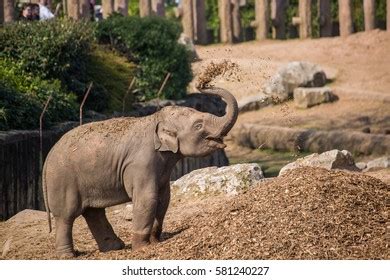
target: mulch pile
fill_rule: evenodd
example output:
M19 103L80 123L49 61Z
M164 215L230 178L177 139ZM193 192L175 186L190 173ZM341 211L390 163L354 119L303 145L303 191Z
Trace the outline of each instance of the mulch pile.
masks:
M235 80L240 81L240 76L239 74L241 71L237 63L232 62L229 60L224 60L218 63L211 62L205 67L203 71L199 76L197 80L196 87L200 89L212 87L212 82L217 76L222 76L228 80Z
M178 225L184 231L153 249L138 253L133 257L146 258L193 259L390 259L389 240L385 238L388 219L388 204L390 186L372 177L339 171L330 171L323 169L306 168L294 170L281 177L259 186L212 210L198 215Z
M367 175L342 171L332 171L316 168L301 168L290 171L283 176L261 183L255 188L231 198L206 198L200 203L192 200L182 201L172 200L163 234L165 241L156 245L149 246L136 252L131 251L131 222L125 222L120 214L113 214L109 217L117 232L127 245L124 250L100 253L83 219L78 219L75 225L74 239L80 254L76 259L390 259L389 240L386 236L388 229L389 199L390 185ZM5 259L56 259L54 252L54 234L48 235L45 213L41 212L42 218L33 222L17 223L8 220L0 230L0 235L6 234L12 236L12 243ZM198 211L190 211L195 207Z

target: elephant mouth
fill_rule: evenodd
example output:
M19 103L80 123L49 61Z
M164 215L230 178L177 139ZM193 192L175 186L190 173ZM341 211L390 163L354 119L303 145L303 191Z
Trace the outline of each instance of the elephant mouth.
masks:
M221 148L222 149L226 147L226 146L223 142L223 141L222 137L206 137L206 138L209 142L209 146L217 148Z

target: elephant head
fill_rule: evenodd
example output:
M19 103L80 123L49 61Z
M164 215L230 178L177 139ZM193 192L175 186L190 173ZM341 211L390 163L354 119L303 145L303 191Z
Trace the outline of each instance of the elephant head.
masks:
M200 112L194 109L190 108L175 106L164 107L159 113L157 118L154 141L156 150L163 152L168 151L186 156L195 157L204 156L218 149L224 148L226 146L223 142L222 138L226 136L237 120L238 112L238 107L237 102L233 95L224 89L218 88L211 88L207 89L200 89L201 93L220 96L226 103L226 114L221 117L216 116L212 114Z

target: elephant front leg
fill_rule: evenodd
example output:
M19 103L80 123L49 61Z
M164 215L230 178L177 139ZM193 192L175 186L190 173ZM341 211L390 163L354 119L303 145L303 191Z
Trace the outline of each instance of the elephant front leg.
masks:
M170 187L169 182L163 186L159 191L159 197L157 206L156 213L152 230L150 240L151 243L155 243L160 241L162 232L163 224L164 219L169 205L170 199Z
M155 184L151 184L146 187L142 189L141 188L134 190L133 195L133 230L132 249L136 250L149 244L150 244L150 238L154 221L156 215L156 211L158 203L158 198L156 189Z

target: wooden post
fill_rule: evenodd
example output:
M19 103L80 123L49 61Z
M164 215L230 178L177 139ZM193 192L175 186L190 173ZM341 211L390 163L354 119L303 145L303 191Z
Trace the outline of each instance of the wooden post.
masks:
M152 0L152 10L154 15L162 17L165 17L165 0Z
M233 35L233 41L236 42L240 42L241 40L241 25L240 6L240 0L232 0L232 15Z
M102 0L102 4L103 16L104 19L108 18L109 15L113 13L114 9L114 5L113 0ZM71 0L67 0L69 1Z
M299 26L299 35L301 39L311 38L311 0L299 0L299 17L293 17L292 20L293 25Z
M4 0L4 23L9 23L14 21L14 0Z
M2 0L0 2L0 23L1 25L4 21L4 1Z
M320 31L320 37L331 37L332 35L332 24L331 5L331 1L329 0L318 0L319 19Z
M269 27L269 1L267 0L256 0L255 3L255 21L252 21L250 25L256 30L256 39L258 40L262 40L267 39Z
M339 16L340 32L340 36L347 36L353 33L352 13L351 12L351 0L338 0L339 8Z
M91 18L91 16L90 5L89 0L81 0L80 16L87 19Z
M68 17L76 20L80 19L80 0L67 0L67 5Z
M150 16L152 11L152 5L151 0L140 0L139 3L140 17Z
M219 0L219 8L220 28L220 34L221 42L224 43L233 43L232 21L231 10L231 4L230 0Z
M203 0L193 0L193 4L194 24L194 38L196 43L201 44L206 44L207 42L206 17L205 6L205 1Z
M193 0L181 0L182 6L181 4L182 12L182 20L183 30L184 34L188 36L191 40L194 40L194 23L193 4Z
M390 0L387 0L386 4L387 6L387 16L386 20L387 24L387 31L390 32Z
M285 39L286 35L285 24L285 15L287 3L287 0L272 0L271 3L271 18L273 29L272 27L272 32L273 38L278 39Z
M375 0L364 0L363 4L364 8L364 17L365 31L373 30L375 27Z
M128 16L128 1L130 0L115 0L114 5L114 11L119 13L123 15L124 16Z

